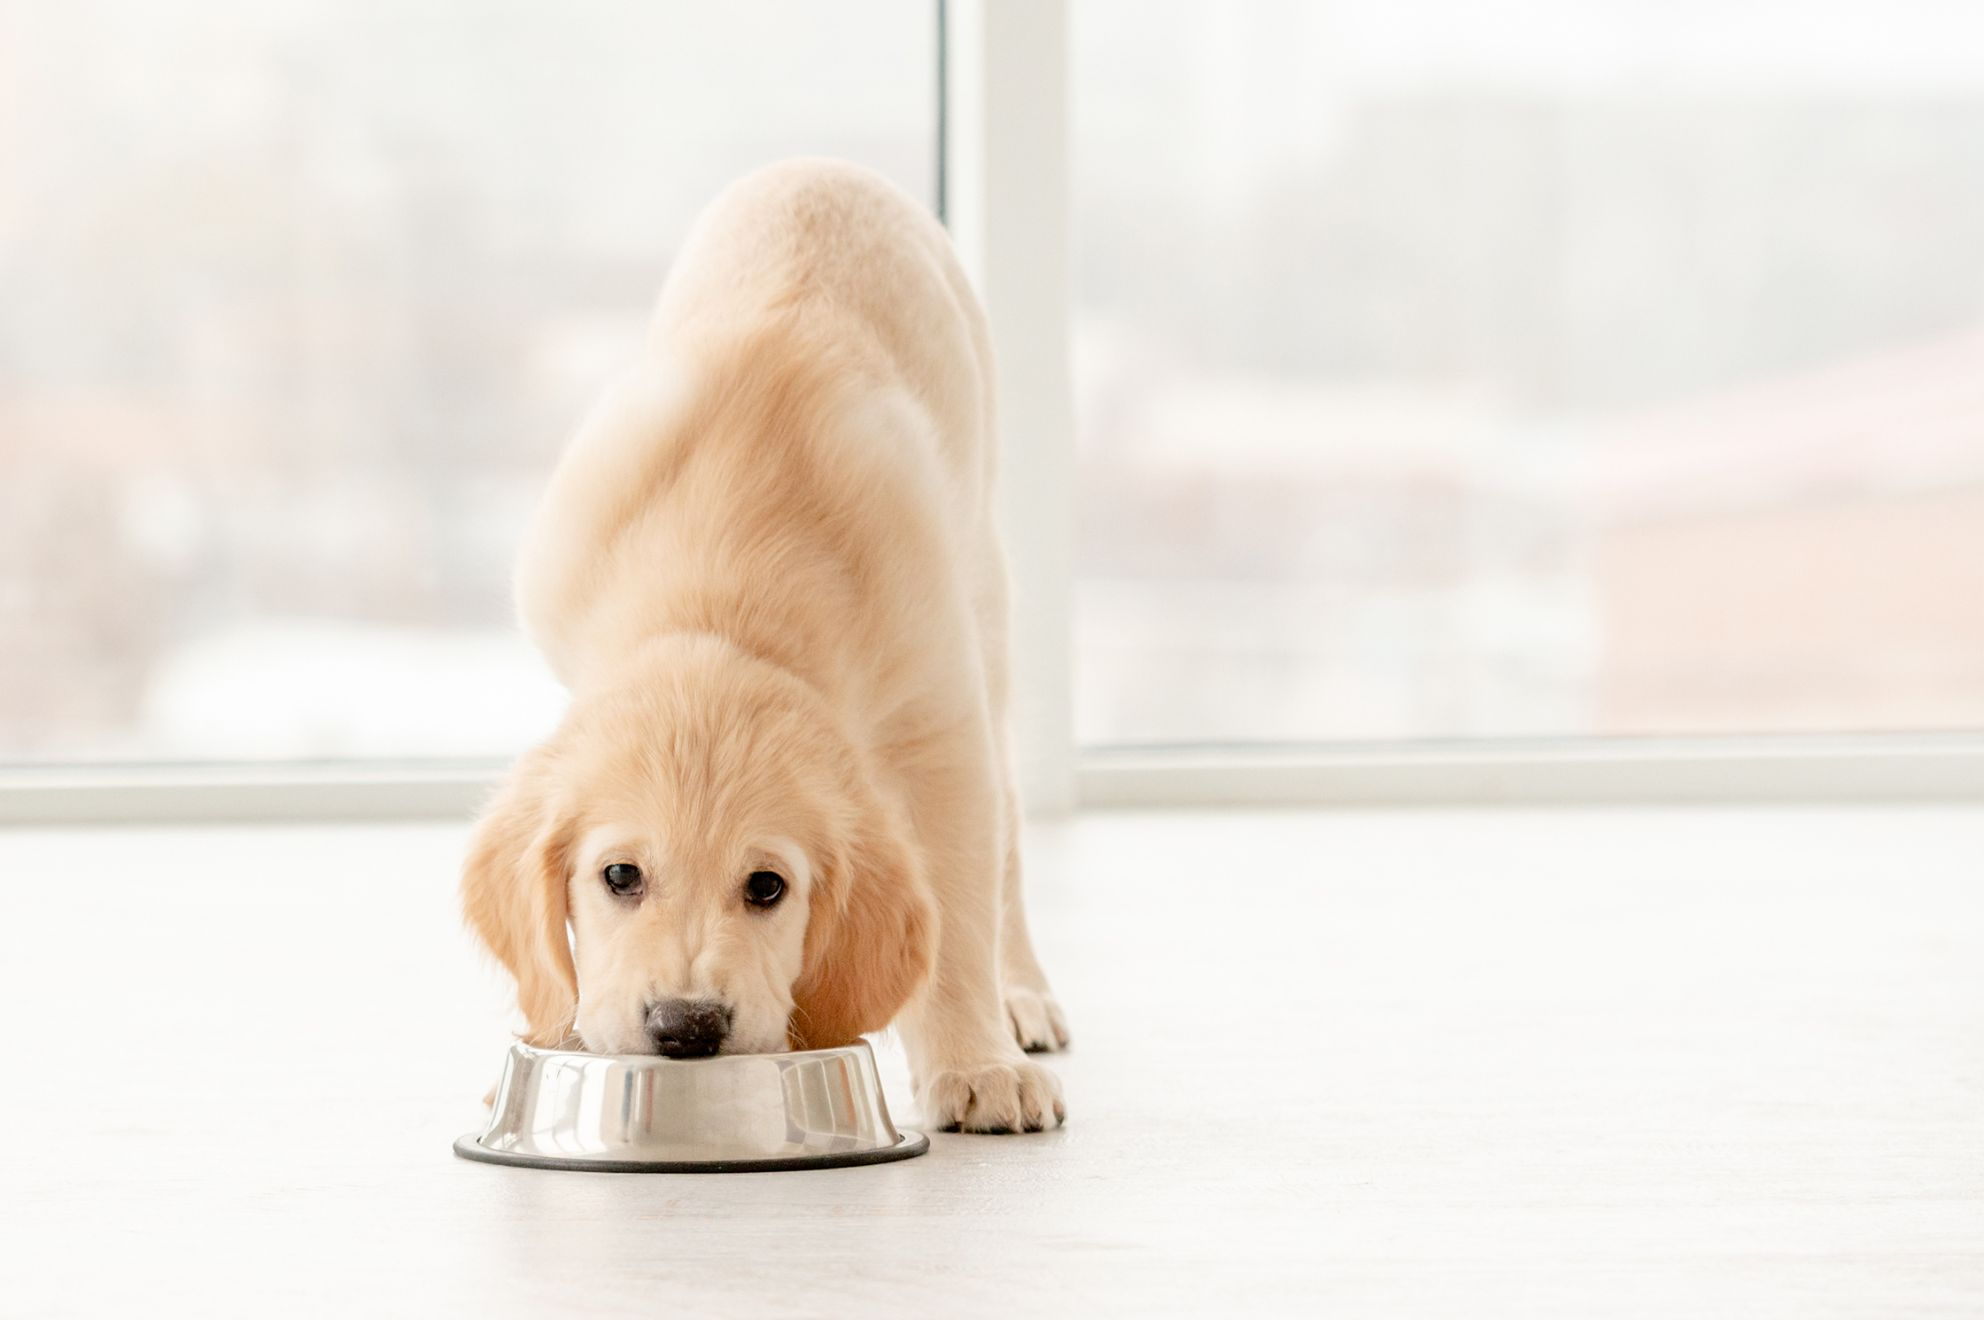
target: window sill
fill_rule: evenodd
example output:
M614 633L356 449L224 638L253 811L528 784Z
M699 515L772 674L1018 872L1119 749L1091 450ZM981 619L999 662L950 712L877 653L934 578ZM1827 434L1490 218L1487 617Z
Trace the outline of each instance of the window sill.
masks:
M1984 801L1984 734L1774 738L1512 741L1353 745L1281 749L1230 747L1084 749L1076 763L1078 805L1083 807L1615 803L1880 802ZM17 766L0 769L0 824L228 820L366 820L468 818L486 801L504 767L496 761L452 762Z

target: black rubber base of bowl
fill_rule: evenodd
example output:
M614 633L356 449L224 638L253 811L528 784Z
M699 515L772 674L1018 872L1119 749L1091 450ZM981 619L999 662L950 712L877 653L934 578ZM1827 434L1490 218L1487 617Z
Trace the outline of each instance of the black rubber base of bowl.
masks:
M928 1151L928 1138L919 1132L903 1130L896 1145L883 1149L811 1156L707 1161L616 1161L553 1157L490 1150L480 1145L479 1134L463 1135L452 1147L457 1156L474 1161L508 1166L565 1171L632 1173L730 1173L842 1168L883 1163L913 1158Z

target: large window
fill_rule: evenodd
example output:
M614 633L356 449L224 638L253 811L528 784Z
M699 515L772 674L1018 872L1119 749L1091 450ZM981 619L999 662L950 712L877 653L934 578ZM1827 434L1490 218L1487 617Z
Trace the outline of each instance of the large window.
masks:
M638 338L692 214L729 179L786 154L839 154L871 164L937 204L941 173L1003 341L1016 573L1019 751L1045 802L1065 801L1074 751L1196 745L1281 765L1312 744L1505 739L1984 730L1984 108L1984 10L1962 0L1542 0L1513 9L1440 0L958 0L950 6L952 105L939 105L939 6L931 0L588 0L565 6L217 0L163 8L134 0L0 1L0 761L41 782L52 764L319 760L276 775L353 777L346 761L474 758L466 783L546 729L563 699L511 622L508 577L518 534L573 423ZM1071 446L1075 509L1072 617L1062 515ZM1060 338L1072 330L1075 424L1069 441ZM1167 757L1091 755L1092 772ZM960 149L939 164L940 122Z
M1433 0L1081 0L1072 7L1077 391L1080 427L1075 703L1079 736L1088 744L1269 743L1528 736L1935 730L1984 727L1984 7L1958 0L1548 0L1516 7Z
M785 154L840 154L875 166L935 201L935 15L929 0L753 0L721 4L608 0L559 5L230 0L164 6L135 0L0 3L0 761L437 757L511 753L553 720L561 698L511 625L506 581L518 532L567 432L614 366L635 351L648 307L693 213L729 179Z

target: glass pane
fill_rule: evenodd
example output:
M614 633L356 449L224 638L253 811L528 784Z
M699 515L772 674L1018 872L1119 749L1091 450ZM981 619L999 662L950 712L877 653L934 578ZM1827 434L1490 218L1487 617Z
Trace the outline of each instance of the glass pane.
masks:
M1953 1L1547 0L1511 8L1446 0L1079 0L1075 11L1077 382L1081 427L1076 700L1080 737L1093 744L1951 729L1984 724L1984 6Z
M0 760L390 757L507 754L555 719L560 696L510 625L507 581L518 532L566 434L612 369L634 351L651 301L693 213L729 179L786 154L836 154L876 166L922 197L934 192L935 9L927 0L710 3L597 0L561 5L212 0L168 7L131 0L0 1Z

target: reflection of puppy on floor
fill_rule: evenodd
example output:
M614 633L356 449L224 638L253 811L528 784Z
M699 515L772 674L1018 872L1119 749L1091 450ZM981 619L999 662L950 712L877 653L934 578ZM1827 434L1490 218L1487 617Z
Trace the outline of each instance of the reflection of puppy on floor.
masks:
M1003 558L992 510L991 360L983 315L937 222L889 183L858 167L823 161L772 166L729 188L700 219L663 291L646 349L583 423L559 465L520 558L518 596L524 623L573 697L558 731L523 757L474 833L462 883L467 919L514 976L532 1043L681 1056L835 1046L898 1021L926 1121L977 1131L1043 1129L1063 1114L1057 1079L1022 1053L1066 1044L1065 1024L1030 947L1021 900L1017 810L1005 734L1008 616Z

